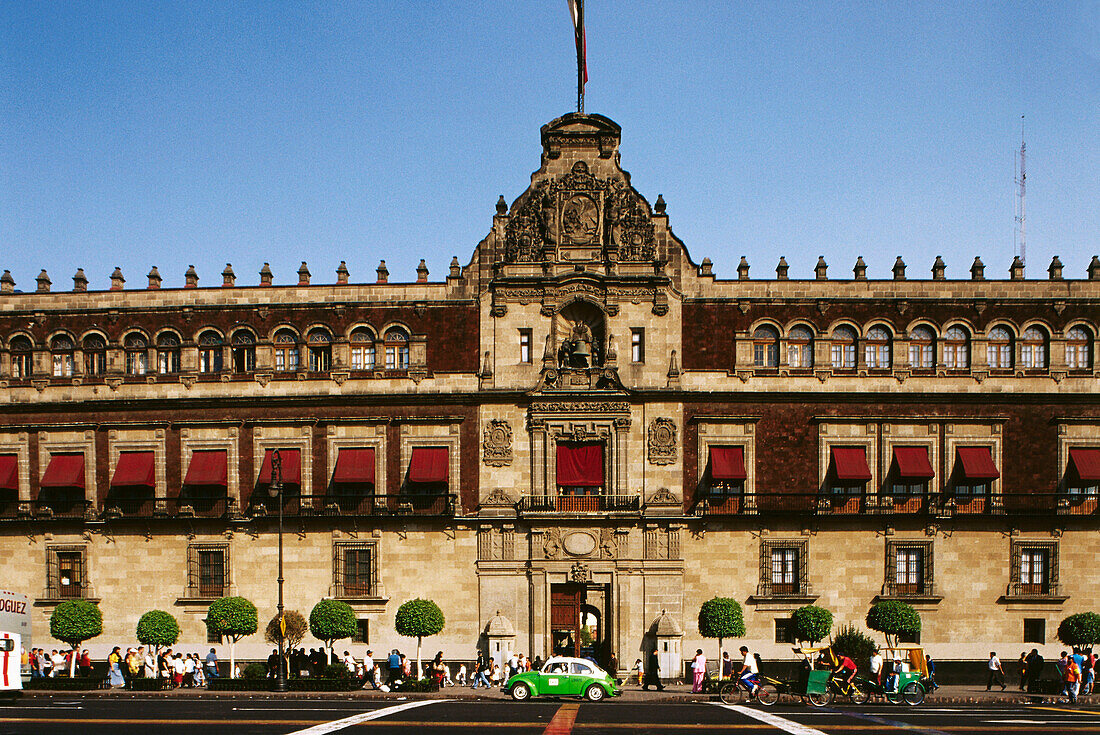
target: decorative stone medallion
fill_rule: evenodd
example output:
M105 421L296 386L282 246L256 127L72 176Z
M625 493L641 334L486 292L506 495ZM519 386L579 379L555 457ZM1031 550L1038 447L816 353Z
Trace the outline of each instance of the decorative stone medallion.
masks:
M513 433L509 423L504 420L492 420L484 430L483 439L483 462L487 465L496 467L509 465L513 462L512 443Z
M675 423L670 418L660 417L652 420L648 430L648 459L651 464L660 465L667 465L676 462L677 442L677 432Z
M578 531L566 535L563 540L563 545L566 552L571 555L576 556L586 556L592 553L596 547L596 539L591 535L584 532Z

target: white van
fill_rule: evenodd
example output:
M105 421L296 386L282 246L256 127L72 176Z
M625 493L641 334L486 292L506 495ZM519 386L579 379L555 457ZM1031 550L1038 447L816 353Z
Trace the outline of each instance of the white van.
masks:
M0 631L0 697L7 697L18 696L22 689L22 680L20 668L21 654L21 635L6 631Z
M0 590L0 634L10 637L14 636L14 656L17 674L20 670L20 664L23 650L29 651L32 645L31 626L31 599L26 595L6 590ZM22 673L29 678L30 674L29 664ZM3 684L3 674L0 674L0 684ZM7 687L0 686L0 692ZM0 657L7 654L0 653Z

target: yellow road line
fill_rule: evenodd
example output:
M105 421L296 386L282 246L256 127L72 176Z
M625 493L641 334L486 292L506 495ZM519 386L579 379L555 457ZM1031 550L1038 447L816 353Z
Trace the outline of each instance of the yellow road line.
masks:
M1028 709L1042 710L1076 714L1095 714L1095 712L1091 712L1087 710L1074 709L1054 707L1034 705L1035 706L1029 706Z

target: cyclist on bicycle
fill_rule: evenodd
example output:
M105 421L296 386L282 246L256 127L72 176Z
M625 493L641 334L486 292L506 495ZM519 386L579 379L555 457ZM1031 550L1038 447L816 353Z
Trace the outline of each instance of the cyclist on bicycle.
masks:
M839 655L832 675L843 679L847 684L851 685L857 671L856 664L848 657L844 655Z
M741 646L739 650L743 657L743 661L739 673L739 681L743 685L750 691L750 695L755 696L760 686L759 672L755 656L751 654L747 646Z

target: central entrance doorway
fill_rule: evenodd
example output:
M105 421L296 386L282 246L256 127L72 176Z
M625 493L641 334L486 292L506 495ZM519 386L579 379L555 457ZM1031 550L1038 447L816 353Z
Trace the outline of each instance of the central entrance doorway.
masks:
M551 585L551 655L591 658L603 666L607 663L610 653L608 643L610 639L606 626L609 598L607 585L571 583Z

